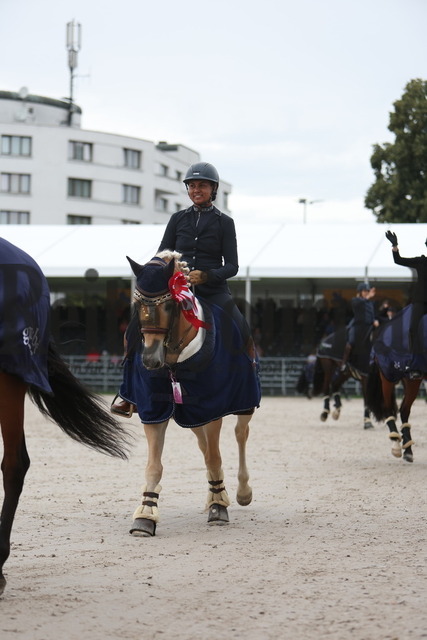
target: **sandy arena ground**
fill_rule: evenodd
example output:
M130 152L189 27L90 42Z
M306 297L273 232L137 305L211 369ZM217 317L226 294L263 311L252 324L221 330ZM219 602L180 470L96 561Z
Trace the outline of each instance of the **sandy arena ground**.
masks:
M222 447L226 482L232 501L229 526L207 526L204 505L207 489L203 461L193 434L170 422L166 441L160 523L155 538L134 538L128 534L132 514L139 501L145 463L145 439L136 416L128 422L137 437L129 462L107 458L71 441L56 426L44 420L29 401L27 409L27 441L32 462L15 522L12 554L6 565L7 588L0 602L0 639L5 640L149 640L253 640L274 639L399 640L427 638L427 514L426 510L427 458L426 402L418 398L411 416L415 461L411 464L392 458L385 425L376 425L370 432L362 429L362 403L357 399L345 401L340 421L320 422L321 399L265 397L252 422L247 454L255 498L249 507L241 507L235 502L237 455L232 416L223 421Z

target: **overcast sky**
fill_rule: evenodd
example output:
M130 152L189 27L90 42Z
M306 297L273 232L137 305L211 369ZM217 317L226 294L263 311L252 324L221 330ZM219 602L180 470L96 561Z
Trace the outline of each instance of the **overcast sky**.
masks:
M89 0L0 0L0 89L17 91L25 85L31 93L60 99L69 95L69 74L65 44L66 23L74 19L82 24L82 42L75 86L75 101L83 109L82 127L158 141L179 142L202 153L202 159L213 163L234 189L229 203L236 221L303 222L304 206L297 201L301 198L317 201L307 207L307 222L374 222L374 216L363 207L364 195L373 181L370 159L373 144L394 140L388 130L389 114L410 79L427 77L427 1L421 0L217 0L211 2L180 0L105 0L101 3Z

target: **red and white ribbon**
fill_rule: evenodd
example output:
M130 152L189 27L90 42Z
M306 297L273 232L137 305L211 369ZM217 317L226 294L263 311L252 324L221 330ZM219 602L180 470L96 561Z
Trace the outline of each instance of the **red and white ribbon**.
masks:
M197 307L196 300L188 285L185 275L181 271L176 273L169 279L168 286L174 300L181 305L183 315L195 328L209 328L209 324L202 321L197 317Z

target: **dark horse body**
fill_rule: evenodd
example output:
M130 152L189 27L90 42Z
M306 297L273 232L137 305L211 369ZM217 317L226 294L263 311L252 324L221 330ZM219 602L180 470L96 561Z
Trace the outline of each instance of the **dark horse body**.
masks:
M369 333L363 336L363 340L358 341L353 348L345 370L341 372L340 367L343 358L346 342L347 328L343 327L322 340L317 351L317 356L315 366L313 386L313 395L323 395L323 409L320 416L322 421L326 421L331 410L330 403L333 398L332 416L336 421L340 416L342 404L340 391L344 383L351 378L360 381L364 403L363 425L366 430L373 427L370 417L370 411L367 405L366 395L367 391L367 378L370 352L371 348L371 337Z
M369 373L367 402L370 409L378 421L384 421L389 429L389 434L392 444L392 456L401 457L408 462L413 462L411 427L409 420L412 405L418 394L420 384L427 375L427 349L414 355L409 347L409 330L411 322L412 304L401 311L389 322L380 329L372 348L372 362ZM418 342L422 345L427 345L427 316L423 315L419 323L418 330ZM395 388L400 381L404 391L400 408L397 407ZM399 433L397 422L398 412L401 420L401 433Z
M4 590L6 582L2 569L10 553L10 539L14 518L30 461L25 442L24 427L24 401L27 392L41 412L56 423L69 436L79 442L111 455L126 457L124 450L127 439L120 425L106 411L96 397L87 391L73 376L54 348L49 333L50 297L47 282L39 267L30 256L0 237L0 419L4 450L2 465L4 493L0 523L0 595Z
M227 508L230 504L224 482L219 441L223 416L234 413L237 417L235 433L239 448L239 462L237 500L240 505L248 505L252 498L245 451L251 417L260 400L260 388L256 355L247 351L234 320L215 305L207 305L195 298L189 290L185 275L186 264L179 261L180 255L166 250L144 265L140 265L129 259L136 278L133 315L127 336L128 357L125 364L124 381L119 393L121 397L136 406L147 437L148 453L142 504L136 509L130 533L134 535L155 535L158 518L158 501L163 470L161 459L166 430L170 417L182 427L191 428L196 436L205 461L209 486L206 506L209 512L208 522L228 522Z

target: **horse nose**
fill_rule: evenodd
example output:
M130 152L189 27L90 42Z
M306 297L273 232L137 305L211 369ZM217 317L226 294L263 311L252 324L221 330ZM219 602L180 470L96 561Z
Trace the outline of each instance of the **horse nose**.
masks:
M159 340L155 340L149 345L145 344L142 355L142 361L145 368L151 370L162 368L164 365L164 348L163 341Z

